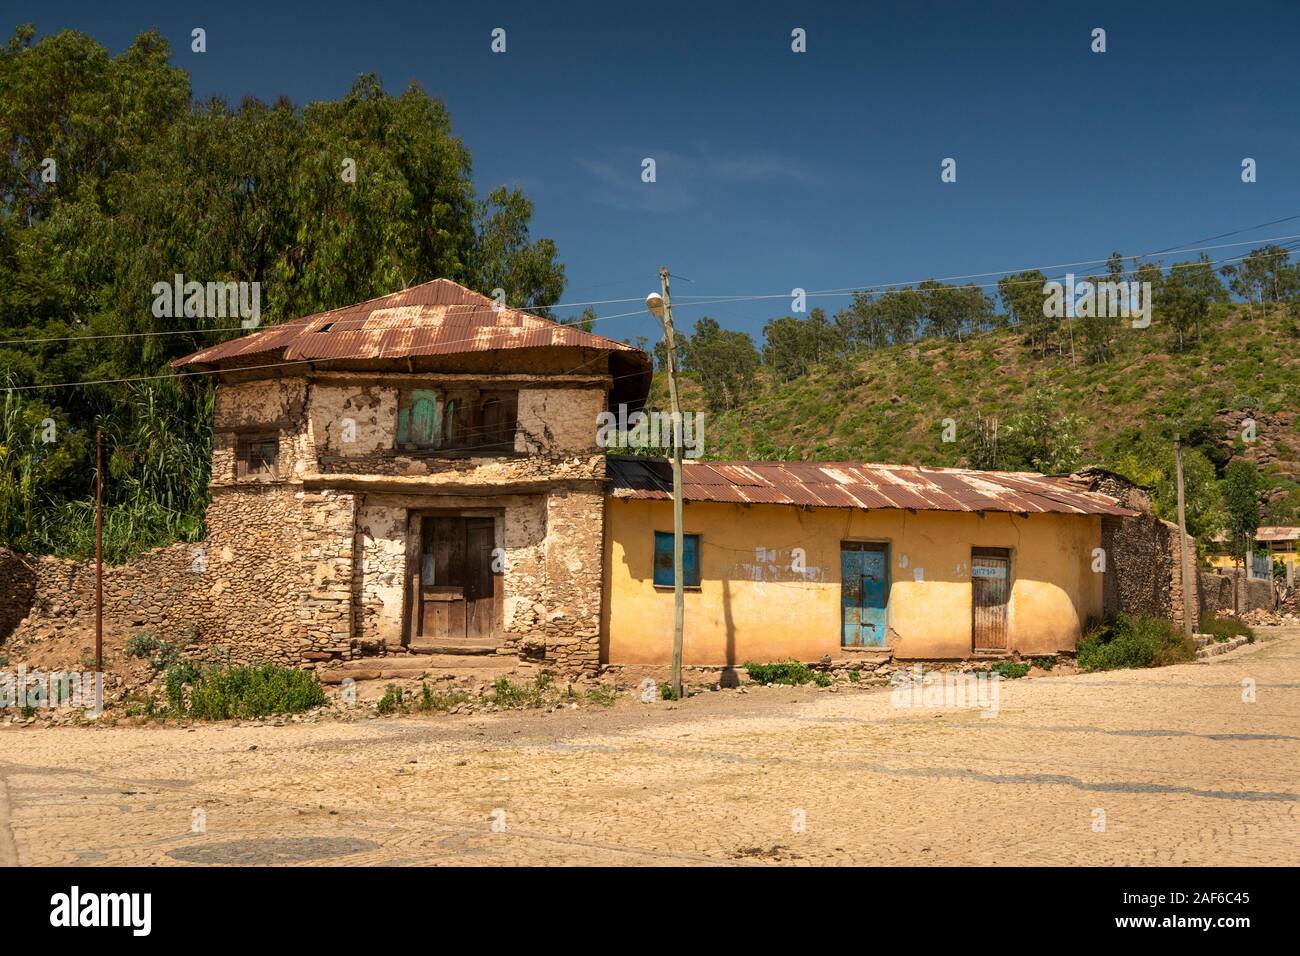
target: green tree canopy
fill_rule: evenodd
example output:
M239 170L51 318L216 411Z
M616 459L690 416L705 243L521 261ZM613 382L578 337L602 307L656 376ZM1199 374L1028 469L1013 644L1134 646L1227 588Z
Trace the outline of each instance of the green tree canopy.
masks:
M24 25L0 52L0 203L0 387L54 386L20 394L24 407L7 412L9 446L26 448L26 437L12 435L13 423L53 417L70 464L28 470L18 498L0 498L0 507L24 509L66 535L37 545L50 550L78 550L79 530L50 516L88 496L95 474L86 435L102 428L113 443L109 507L134 508L142 545L197 534L206 499L206 476L191 473L194 460L207 460L209 386L204 379L171 377L169 360L244 332L236 318L155 317L152 287L182 273L187 281L260 283L262 325L376 297L433 278L447 277L488 294L500 287L510 304L543 312L561 296L565 278L553 241L530 236L531 202L519 191L501 187L478 200L472 184L470 153L453 132L446 106L414 85L394 97L374 75L361 75L342 99L296 106L287 100L193 101L187 73L171 63L167 42L155 31L141 34L117 57L83 34L67 31L39 39ZM162 425L185 446L169 447L164 460L183 463L180 484L163 487L148 473ZM0 529L13 528L10 515L0 515ZM108 382L70 387L62 382Z

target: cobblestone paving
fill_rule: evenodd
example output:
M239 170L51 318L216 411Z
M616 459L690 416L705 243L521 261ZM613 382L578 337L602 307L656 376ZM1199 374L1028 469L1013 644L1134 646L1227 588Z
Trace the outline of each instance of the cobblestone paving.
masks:
M369 720L361 723L0 730L0 847L23 864L617 864L1297 864L1300 850L1300 630L1204 662L1161 669L1005 682L997 716L986 720L976 710L896 708L888 690L763 689L706 694L675 705L624 700L610 710ZM1243 701L1244 679L1254 681L1255 702ZM191 832L197 809L206 831Z

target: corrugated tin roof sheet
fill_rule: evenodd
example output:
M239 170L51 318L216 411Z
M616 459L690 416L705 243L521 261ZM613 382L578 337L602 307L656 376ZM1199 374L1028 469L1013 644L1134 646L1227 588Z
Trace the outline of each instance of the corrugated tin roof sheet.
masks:
M235 358L272 355L277 360L376 359L540 347L580 347L619 352L638 353L633 346L510 308L495 310L493 300L447 279L437 279L365 302L293 320L178 358L173 365L217 364Z
M1256 541L1267 542L1300 541L1300 527L1272 526L1264 526L1258 528L1254 536Z
M683 500L864 509L906 509L938 511L1138 515L1107 495L1082 490L1066 477L1054 477L1028 472L999 472L858 463L820 462L683 462ZM670 499L672 490L671 465L664 459L609 456L607 466L615 497Z

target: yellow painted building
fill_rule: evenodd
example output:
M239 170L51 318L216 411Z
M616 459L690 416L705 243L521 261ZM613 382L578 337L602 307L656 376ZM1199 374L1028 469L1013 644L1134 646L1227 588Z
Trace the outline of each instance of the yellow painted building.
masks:
M689 577L685 598L684 659L687 664L730 665L791 658L810 661L879 647L900 658L957 659L980 653L1049 654L1072 649L1089 620L1103 615L1103 573L1098 567L1103 514L1132 514L1104 495L1065 491L1060 480L1031 476L1043 486L1027 491L1028 476L1016 472L1009 491L996 473L876 466L802 465L799 479L783 492L777 463L686 464L684 523ZM669 550L674 517L662 469L645 482L646 464L616 464L614 490L606 500L602 658L611 663L662 664L670 658L674 606ZM864 507L716 500L736 496L834 499L841 492L869 501L912 501L917 507ZM826 483L810 480L809 468L831 469ZM883 625L873 632L859 625L874 613ZM876 585L875 612L862 596ZM970 485L970 497L953 488L954 480Z

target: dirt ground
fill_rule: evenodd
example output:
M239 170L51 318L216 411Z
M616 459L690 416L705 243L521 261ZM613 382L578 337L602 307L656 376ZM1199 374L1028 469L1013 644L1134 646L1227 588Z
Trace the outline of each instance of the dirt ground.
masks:
M425 716L311 723L225 723L192 727L0 727L0 863L67 864L321 863L358 865L651 864L1296 864L1300 857L1300 628L1259 629L1265 640L1210 660L1160 669L1025 679L1000 683L996 717L972 709L901 706L889 689L748 688L645 704L628 694L610 709Z

